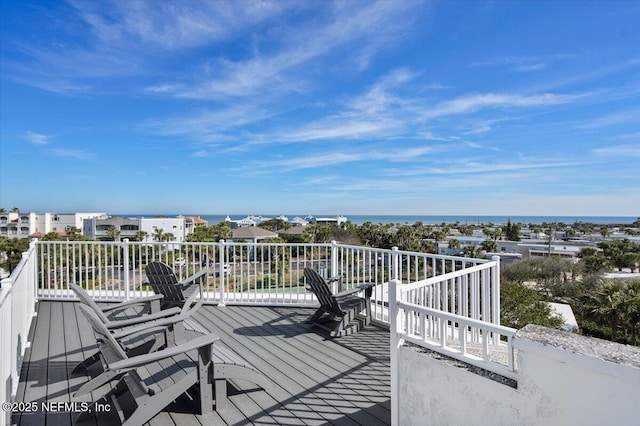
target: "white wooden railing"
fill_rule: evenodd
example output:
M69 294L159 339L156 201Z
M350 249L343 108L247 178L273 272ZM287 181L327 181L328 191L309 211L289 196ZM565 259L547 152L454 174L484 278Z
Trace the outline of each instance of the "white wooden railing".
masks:
M22 259L12 272L9 278L3 279L0 284L0 401L3 405L0 414L0 426L4 426L10 423L11 410L3 404L14 402L15 398L23 359L28 343L28 335L35 309L36 294L35 289L35 279L37 259L35 255L36 248L33 242L27 252L23 254Z
M499 259L476 259L338 244L239 243L222 241L215 243L140 243L126 241L120 242L73 241L34 241L9 280L3 280L0 296L1 367L3 383L0 395L0 402L10 401L14 395L36 299L72 300L74 296L68 287L69 282L79 284L88 289L96 299L107 300L131 299L148 293L144 268L150 261L162 261L173 266L180 280L205 267L208 271L203 293L207 300L216 304L311 305L316 303L311 293L305 290L303 268L312 267L326 277L341 276L345 288L373 282L373 321L389 325L391 331L392 419L397 419L397 361L399 348L406 341L431 349L505 376L515 378L516 363L511 345L514 330L500 326L500 278ZM9 419L4 415L0 421L5 422Z
M500 269L499 257L495 257L490 261L407 284L393 279L389 284L389 307L391 338L392 424L398 424L399 419L398 404L399 387L398 378L398 354L401 346L408 342L432 350L476 367L516 380L517 376L515 352L512 343L516 330L500 325Z
M121 242L73 241L41 241L37 243L39 264L38 279L38 295L42 298L65 299L74 297L68 289L68 283L80 284L92 292L94 297L106 300L128 299L146 294L144 267L150 261L162 261L174 267L180 280L204 267L209 271L204 291L205 300L220 304L269 304L312 305L316 303L311 293L306 291L303 272L305 267L315 268L325 277L342 276L345 289L367 282L376 284L373 291L373 320L388 324L388 283L395 279L407 283L486 263L484 259L473 259L339 244L334 242L325 244L243 243L221 241L216 243L146 243L125 241Z

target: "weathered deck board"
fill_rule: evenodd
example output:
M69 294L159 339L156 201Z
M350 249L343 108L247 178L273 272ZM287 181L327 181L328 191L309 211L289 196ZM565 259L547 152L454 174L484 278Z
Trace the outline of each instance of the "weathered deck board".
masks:
M333 339L303 322L314 310L305 308L232 306L222 307L206 305L190 320L195 328L213 331L221 337L221 344L231 349L257 368L273 383L266 391L249 382L237 381L228 386L229 400L227 406L207 415L197 415L194 405L181 398L150 421L151 425L259 424L264 425L341 425L345 424L390 425L390 393L389 332L371 326L357 334ZM88 375L73 375L71 371L75 365L95 350L96 346L92 331L77 309L77 304L68 302L38 302L38 313L30 337L32 343L24 362L18 394L18 401L70 401L70 395L89 379ZM14 422L20 425L54 423L61 426L75 423L76 413L38 413L14 416ZM82 423L86 425L113 424L113 416L102 414ZM162 371L156 371L158 380L162 380Z

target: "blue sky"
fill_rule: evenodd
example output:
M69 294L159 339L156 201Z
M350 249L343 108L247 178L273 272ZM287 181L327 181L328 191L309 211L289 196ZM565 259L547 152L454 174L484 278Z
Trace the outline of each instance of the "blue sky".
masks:
M299 214L621 215L638 216L640 207L640 1L468 1L341 1L245 1L230 2L54 1L0 1L0 205L5 208L19 207L24 211L104 211L112 213Z

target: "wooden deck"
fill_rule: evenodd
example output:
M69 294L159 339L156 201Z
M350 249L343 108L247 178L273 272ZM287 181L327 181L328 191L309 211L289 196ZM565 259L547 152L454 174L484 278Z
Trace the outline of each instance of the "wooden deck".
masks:
M151 420L151 425L239 425L244 424L307 425L390 425L390 381L389 332L372 326L356 334L332 340L303 322L314 310L302 308L276 307L204 306L194 317L195 325L219 334L222 343L259 369L273 383L269 389L263 390L244 382L235 383L229 389L229 405L208 415L195 415L193 405L180 399ZM31 346L26 352L16 401L35 403L31 408L39 408L34 412L13 416L13 423L20 425L75 425L76 414L61 404L58 412L42 410L42 403L71 401L70 395L89 379L88 375L72 375L73 367L96 349L93 333L77 308L77 303L40 301L30 335ZM103 413L79 424L88 425L110 425L118 422L112 413Z

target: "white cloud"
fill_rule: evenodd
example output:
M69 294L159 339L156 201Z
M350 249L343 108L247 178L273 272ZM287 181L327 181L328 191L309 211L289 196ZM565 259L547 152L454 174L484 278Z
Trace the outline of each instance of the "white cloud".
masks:
M423 114L423 118L435 118L450 115L466 114L486 108L510 108L517 107L522 108L565 104L575 102L589 96L588 94L557 94L549 93L534 95L506 94L484 93L480 94L467 95L448 101L443 102L431 108Z
M47 144L49 143L50 139L50 137L46 135L37 133L31 131L27 131L25 137L26 140L34 144L40 145Z
M576 126L580 129L593 129L617 125L617 124L630 123L638 123L640 120L640 109L631 109L629 110L619 111L598 117L592 117L585 121L580 123Z
M547 66L546 65L542 63L535 63L531 64L526 64L515 66L512 68L514 71L523 72L527 72L538 71L543 69Z
M406 32L410 8L408 4L386 2L364 3L332 4L336 9L327 21L319 25L310 25L308 21L302 26L286 28L283 32L280 48L272 52L256 52L251 58L235 61L222 58L213 59L205 69L213 69L213 75L202 75L202 81L191 84L176 92L176 96L195 99L220 99L228 97L244 97L269 92L288 93L308 90L310 84L305 76L307 69L299 69L304 65L311 69L310 62L349 46L355 46L356 52L360 52L358 65L361 69L379 49L392 43Z
M50 152L55 155L61 157L65 157L72 158L85 161L89 160L93 160L96 158L96 154L88 151L71 149L65 149L59 148L61 149L52 149Z
M625 159L631 157L640 157L640 144L633 145L627 144L629 145L615 145L594 150L594 154L599 156L616 157Z

